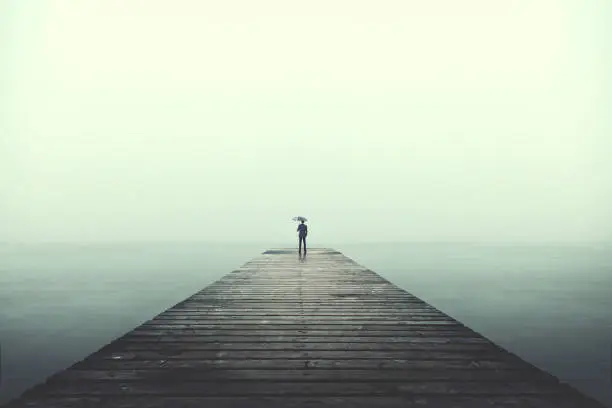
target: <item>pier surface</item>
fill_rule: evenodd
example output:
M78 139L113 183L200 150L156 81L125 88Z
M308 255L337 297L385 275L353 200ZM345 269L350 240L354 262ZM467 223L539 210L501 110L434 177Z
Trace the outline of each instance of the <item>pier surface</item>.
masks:
M305 260L299 260L295 250L269 250L218 281L99 350L73 366L56 374L10 403L6 407L68 408L95 407L132 408L214 408L383 407L487 408L491 407L570 408L604 408L600 404L494 344L479 334L338 252L330 249L311 249Z

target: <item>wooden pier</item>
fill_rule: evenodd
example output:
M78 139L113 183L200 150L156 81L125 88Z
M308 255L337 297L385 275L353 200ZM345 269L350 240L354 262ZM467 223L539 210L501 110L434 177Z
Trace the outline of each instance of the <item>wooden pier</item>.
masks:
M305 260L299 260L296 250L269 250L213 284L147 322L9 403L6 407L67 408L96 407L129 408L206 408L391 407L480 408L501 407L560 408L605 408L598 403L494 344L445 314L338 252L330 249L311 249Z

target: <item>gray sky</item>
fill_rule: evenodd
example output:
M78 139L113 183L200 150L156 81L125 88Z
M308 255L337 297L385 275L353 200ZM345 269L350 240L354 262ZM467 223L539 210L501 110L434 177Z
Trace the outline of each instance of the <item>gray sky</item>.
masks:
M387 241L610 241L612 192L611 83L603 74L611 72L612 4L609 0L419 1L314 0L307 2L270 1L52 0L0 0L0 203L0 241L186 239L275 242L294 239L293 215L309 216L312 242Z

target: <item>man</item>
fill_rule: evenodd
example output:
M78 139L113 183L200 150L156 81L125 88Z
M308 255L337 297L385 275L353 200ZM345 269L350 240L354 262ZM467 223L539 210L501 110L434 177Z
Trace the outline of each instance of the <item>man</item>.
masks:
M301 256L302 250L302 244L303 242L304 250L304 255L306 255L306 250L307 252L306 246L307 226L305 225L304 220L301 220L301 224L298 225L297 229L299 237L299 253Z

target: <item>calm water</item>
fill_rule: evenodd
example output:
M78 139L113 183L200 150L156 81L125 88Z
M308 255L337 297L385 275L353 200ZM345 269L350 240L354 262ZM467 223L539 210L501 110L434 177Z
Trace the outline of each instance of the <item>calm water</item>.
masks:
M379 244L373 245L330 245L483 334L518 355L612 406L611 352L612 348L612 251L610 247L576 246L487 246L420 244ZM56 245L0 246L0 337L2 357L2 383L0 387L0 403L7 401L55 372L72 364L138 325L216 280L272 245L146 244L108 245Z

